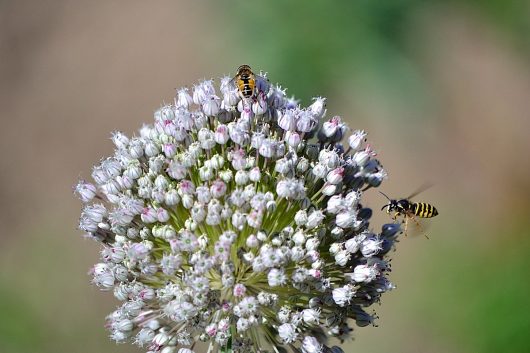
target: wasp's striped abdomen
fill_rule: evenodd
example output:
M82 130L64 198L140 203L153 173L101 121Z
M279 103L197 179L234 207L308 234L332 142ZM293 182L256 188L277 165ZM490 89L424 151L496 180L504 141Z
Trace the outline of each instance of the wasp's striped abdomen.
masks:
M414 203L413 206L414 215L415 215L422 218L430 218L435 216L439 214L438 213L437 209L433 206L427 203L423 203L419 202L421 203Z

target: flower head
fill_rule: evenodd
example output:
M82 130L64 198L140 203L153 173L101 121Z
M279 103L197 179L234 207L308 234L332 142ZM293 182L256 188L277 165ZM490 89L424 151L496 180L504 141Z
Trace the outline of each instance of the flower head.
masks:
M348 319L353 319L362 327L375 319L364 310L393 287L388 281L386 256L400 227L385 225L380 233L369 227L370 210L361 206L363 192L379 185L386 174L371 148L365 144L366 132L350 130L340 117L325 118L325 99L318 96L308 108L301 107L278 86L260 83L254 96L242 99L226 77L217 92L212 81L199 82L190 93L187 89L178 89L174 105L164 106L155 112L152 124L143 126L137 136L129 137L116 131L112 137L117 150L93 169L94 184L82 181L74 188L84 205L79 226L88 236L100 242L103 246L101 261L92 268L93 282L104 290L111 290L123 304L107 317L111 338L119 342L129 340L152 351L190 353L196 341L204 341L217 348L229 345L237 352L262 352L273 347L292 346L305 353L342 352L339 347L328 348L325 337L334 336L344 339L350 331Z

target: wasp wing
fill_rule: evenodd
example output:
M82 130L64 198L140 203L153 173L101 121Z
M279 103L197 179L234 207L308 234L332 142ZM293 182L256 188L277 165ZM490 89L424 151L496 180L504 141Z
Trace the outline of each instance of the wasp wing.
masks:
M409 200L416 196L422 192L430 188L434 185L434 183L428 182L427 182L423 184L418 188L410 195L407 197L405 198Z

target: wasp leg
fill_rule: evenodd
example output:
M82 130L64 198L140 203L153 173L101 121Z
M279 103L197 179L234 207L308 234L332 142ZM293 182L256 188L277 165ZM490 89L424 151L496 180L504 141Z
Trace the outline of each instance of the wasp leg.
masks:
M405 224L404 235L407 236L408 224L408 222L409 218L407 217L405 217L403 221L401 222Z
M409 217L415 222L417 226L421 231L424 236L428 239L430 239L427 235L422 226L417 220L416 217L413 216Z

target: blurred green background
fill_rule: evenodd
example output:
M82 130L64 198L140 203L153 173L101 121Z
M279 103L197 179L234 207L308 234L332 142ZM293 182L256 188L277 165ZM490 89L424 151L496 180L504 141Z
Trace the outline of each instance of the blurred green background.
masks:
M390 177L381 187L388 195L405 196L426 181L436 184L417 199L433 203L441 211L430 229L430 241L420 237L402 239L394 256L392 278L398 289L384 296L382 306L378 307L379 327L356 329L347 352L530 352L530 221L530 138L530 40L530 2L513 0L465 1L241 1L13 1L0 1L0 149L3 154L0 178L0 352L140 352L131 345L116 345L107 339L103 319L117 304L110 293L101 293L90 285L86 272L98 258L98 245L83 239L76 228L80 205L70 192L78 177L89 177L92 165L112 151L109 132L117 128L130 134L148 120L163 101L171 102L174 88L193 84L197 79L230 74L243 62L264 71L307 104L316 95L328 96L328 115L341 115L354 128L365 128ZM366 202L376 210L386 201L374 192ZM376 227L388 220L377 212L372 225Z

